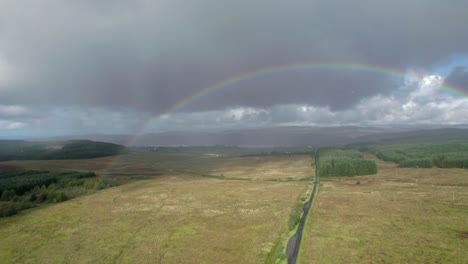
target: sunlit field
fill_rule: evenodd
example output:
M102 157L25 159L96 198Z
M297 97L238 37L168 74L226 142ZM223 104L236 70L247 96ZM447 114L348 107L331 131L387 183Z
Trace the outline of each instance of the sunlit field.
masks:
M229 178L236 178L252 180L304 180L311 177L312 173L310 167L312 159L305 155L260 156L242 157L231 155L230 156L212 153L198 154L186 153L133 152L119 157L110 157L82 160L62 160L40 161L15 161L1 163L37 170L54 170L95 171L98 175L115 177L124 176L140 177L147 176L153 177L154 175L181 173L202 176L223 176ZM305 166L309 169L304 170Z
M305 198L310 187L309 177L313 175L310 156L240 157L225 157L151 153L130 153L118 159L109 167L110 157L90 160L8 162L29 169L95 170L99 177L126 177L129 183L57 204L52 204L23 211L14 216L0 219L0 262L5 263L264 263L280 245L286 243L290 215L297 202Z
M378 160L378 175L321 179L318 196L315 201L308 219L301 248L300 263L468 263L468 169L446 169L398 168L396 164Z

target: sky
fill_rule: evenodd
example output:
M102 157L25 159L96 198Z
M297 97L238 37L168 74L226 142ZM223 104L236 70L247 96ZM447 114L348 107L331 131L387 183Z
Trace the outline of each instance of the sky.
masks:
M468 97L468 1L406 0L379 1L365 0L240 0L234 1L200 0L187 1L177 0L69 0L1 0L0 5L0 138L30 138L66 135L99 134L130 134L166 131L192 131L284 126L338 126L447 125L468 124ZM366 65L371 68L394 69L399 75L364 70L319 68L279 71L240 81L194 96L206 88L243 75L264 69L299 64L325 64ZM439 86L452 87L460 92L451 93ZM418 74L420 79L409 77Z

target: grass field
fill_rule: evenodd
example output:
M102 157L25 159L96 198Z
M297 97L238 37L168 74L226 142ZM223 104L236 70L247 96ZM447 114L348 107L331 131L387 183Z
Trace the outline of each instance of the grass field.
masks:
M304 180L311 177L312 173L311 165L312 159L308 156L301 155L283 156L221 157L206 155L197 155L173 153L162 153L142 152L123 155L119 158L109 157L85 160L66 160L44 161L22 161L4 162L3 164L13 165L35 170L56 170L95 171L98 175L119 176L148 176L152 177L157 175L176 174L192 174L198 176L223 176L227 178L255 180Z
M468 169L445 169L399 168L393 163L378 161L379 175L350 177L328 178L320 183L318 196L315 201L307 222L300 254L300 263L468 263Z
M312 175L310 156L302 156L223 158L177 154L136 153L127 155L116 161L108 171L110 157L91 160L9 162L23 168L36 169L44 167L63 170L74 169L94 170L102 176L116 177L143 176L147 178L61 203L24 211L16 216L0 219L0 259L2 263L264 263L271 250L279 243L283 243L288 229L288 222L291 212L298 201L305 198L310 186L310 182L297 180ZM222 174L225 178L210 178L210 176Z

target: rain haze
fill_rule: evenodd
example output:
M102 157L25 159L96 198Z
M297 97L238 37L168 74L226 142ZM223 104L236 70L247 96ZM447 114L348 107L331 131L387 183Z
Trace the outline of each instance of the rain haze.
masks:
M206 131L293 126L398 126L403 125L446 126L468 124L468 67L467 1L370 1L364 0L342 1L217 1L211 0L183 1L176 0L136 1L15 1L5 0L0 2L0 135L4 138L35 138L67 135L151 133L173 131ZM255 73L274 68L283 69L264 74ZM293 67L293 65L317 65L313 67ZM337 65L324 68L318 65Z

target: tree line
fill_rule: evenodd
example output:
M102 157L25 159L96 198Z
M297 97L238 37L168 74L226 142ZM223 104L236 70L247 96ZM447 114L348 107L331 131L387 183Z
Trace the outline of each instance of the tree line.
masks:
M400 167L415 168L430 168L434 167L445 168L468 168L468 144L423 144L419 145L411 144L407 144L403 145L396 145L374 146L369 147L368 150L376 155L380 159L397 163Z
M335 176L347 176L368 175L377 173L377 166L375 160L369 160L365 159L362 153L356 150L352 149L324 148L326 149L320 149L317 154L318 155L317 162L317 169L320 177Z
M103 179L97 178L94 172L78 172L74 171L68 172L56 172L27 170L25 171L0 172L0 217L4 217L12 215L22 210L36 206L45 203L56 203L61 202L92 192L117 185L117 181L109 179Z
M82 159L102 157L116 155L126 150L126 148L122 146L110 143L89 141L90 140L79 140L60 142L32 142L16 140L0 140L0 161L15 160L41 160L64 159Z

